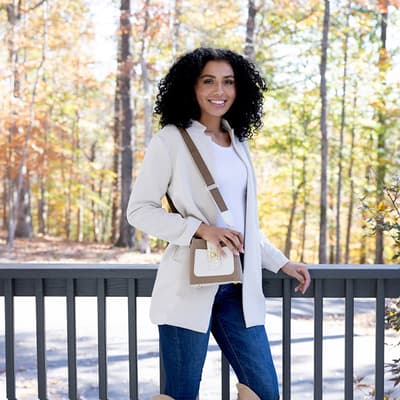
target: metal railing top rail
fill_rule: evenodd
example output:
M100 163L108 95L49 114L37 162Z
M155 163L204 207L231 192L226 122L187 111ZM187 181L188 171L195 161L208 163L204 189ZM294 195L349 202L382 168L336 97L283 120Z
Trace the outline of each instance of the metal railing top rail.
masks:
M100 264L24 263L0 263L0 280L12 279L15 283L14 296L24 296L35 295L35 280L44 279L44 296L64 295L67 288L66 280L73 279L78 280L75 296L97 296L97 279L106 279L106 296L126 296L128 291L128 279L136 279L137 291L137 296L150 297L157 269L157 264ZM396 264L370 265L347 265L327 264L323 265L308 265L313 282L304 297L315 297L316 282L322 279L321 297L346 297L346 283L349 279L354 281L354 297L376 297L376 280L384 280L385 297L400 297L400 265ZM265 270L263 274L263 287L265 295L271 297L282 297L284 293L283 282L292 279L282 273L275 274ZM296 297L304 296L291 290L291 296ZM0 296L4 296L4 285L0 285ZM294 287L297 283L293 280L289 283Z

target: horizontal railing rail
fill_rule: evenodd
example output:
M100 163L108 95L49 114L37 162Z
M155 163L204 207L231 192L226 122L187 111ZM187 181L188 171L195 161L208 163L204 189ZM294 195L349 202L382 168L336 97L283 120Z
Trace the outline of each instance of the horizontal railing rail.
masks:
M15 317L14 301L17 296L31 296L35 297L36 315L36 349L38 400L48 399L47 363L46 359L45 298L49 296L61 296L66 298L67 316L67 341L68 399L78 400L76 310L76 298L80 296L95 296L97 300L98 343L97 344L99 399L104 400L108 399L106 301L107 297L126 297L128 301L128 327L129 399L138 399L138 350L137 327L137 297L150 297L157 269L157 265L85 264L4 264L0 265L0 296L4 296L6 387L7 400L17 400L16 393L17 382L16 378L15 353L16 349L14 321ZM313 299L314 315L314 350L313 395L314 400L323 400L323 378L322 374L323 348L323 298L343 298L345 302L345 335L344 396L345 400L353 400L354 395L353 370L354 318L354 298L375 298L375 399L380 400L384 399L385 298L400 297L400 265L309 265L313 283L304 297ZM282 273L274 274L264 270L263 275L263 287L266 297L282 297L282 395L284 400L291 400L291 316L292 298L299 296L293 289L297 283ZM222 357L222 400L229 400L229 366L226 360ZM164 378L160 373L160 386Z

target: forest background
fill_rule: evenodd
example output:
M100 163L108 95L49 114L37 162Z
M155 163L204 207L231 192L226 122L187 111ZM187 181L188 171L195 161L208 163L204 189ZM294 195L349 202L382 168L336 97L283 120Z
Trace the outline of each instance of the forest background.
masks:
M11 249L15 238L53 237L87 243L100 242L145 252L162 248L165 244L128 226L124 213L132 185L151 137L158 129L158 122L152 111L158 83L178 55L199 46L226 47L242 53L257 65L270 84L266 95L264 126L250 144L257 174L261 227L270 239L292 259L312 263L389 263L398 252L398 243L385 237L393 232L387 226L400 226L390 188L399 183L400 146L400 0L242 0L205 2L198 0L96 0L0 0L0 220L1 240Z

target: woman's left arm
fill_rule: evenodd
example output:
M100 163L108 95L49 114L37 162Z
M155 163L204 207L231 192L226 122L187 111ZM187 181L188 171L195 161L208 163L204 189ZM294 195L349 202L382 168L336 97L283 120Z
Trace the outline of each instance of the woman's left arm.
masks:
M260 231L261 247L261 252L262 266L271 271L276 273L280 270L286 274L296 279L299 283L295 290L296 292L299 291L304 294L310 284L311 280L309 272L305 264L295 263L290 260L263 235L262 231Z

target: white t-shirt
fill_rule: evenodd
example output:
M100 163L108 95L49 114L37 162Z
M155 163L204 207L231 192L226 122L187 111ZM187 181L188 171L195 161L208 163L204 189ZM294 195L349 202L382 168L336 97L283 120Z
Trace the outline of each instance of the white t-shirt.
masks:
M212 145L215 169L213 177L219 189L226 204L232 215L234 224L233 228L239 231L244 235L245 227L245 207L246 201L247 173L246 166L236 153L232 145L228 147L221 146L212 141ZM220 215L217 221L217 226L224 227L226 225Z

